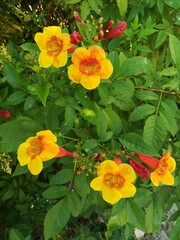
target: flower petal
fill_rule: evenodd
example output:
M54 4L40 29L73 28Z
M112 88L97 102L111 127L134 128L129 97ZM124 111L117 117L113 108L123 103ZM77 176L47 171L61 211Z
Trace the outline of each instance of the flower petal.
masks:
M169 172L173 172L175 170L176 166L176 162L174 158L170 157L166 160L166 162L168 165L167 169Z
M59 39L61 36L61 27L57 26L50 26L48 27L44 27L43 32L44 36L47 36L47 38L51 38L53 36L57 36Z
M161 175L159 176L159 180L162 184L169 185L173 185L174 183L174 178L169 171L165 171L167 172L163 175Z
M98 61L102 61L102 60L106 59L106 55L105 52L101 47L97 46L91 46L90 48L89 46L89 50L88 48L91 57L94 57L95 56Z
M65 66L67 62L68 58L68 56L67 51L61 51L61 53L57 55L54 59L54 65L53 63L54 67L56 67L57 68Z
M27 165L30 160L31 160L31 156L27 154L27 150L29 146L29 143L26 142L21 144L20 145L18 149L17 156L19 162L21 166Z
M102 79L108 79L111 75L113 72L113 68L112 64L108 59L104 59L104 60L100 62L100 64L101 68L99 72L101 80Z
M134 171L132 167L128 164L123 163L123 164L118 165L118 171L123 178L129 181L130 182L131 182L135 181L136 177L135 171Z
M72 64L68 67L68 75L71 80L76 83L80 83L81 76L81 72L80 72L78 67L76 65Z
M122 197L121 193L117 190L114 188L110 188L106 186L104 186L104 188L102 190L102 196L105 201L109 203L114 204L119 201Z
M91 182L90 184L91 188L92 188L96 191L101 191L104 186L103 180L103 176L101 176L94 178Z
M38 32L39 33L36 33L34 38L36 43L37 43L38 46L41 51L48 49L47 48L47 46L46 45L48 40L46 36L42 33Z
M133 197L135 195L136 191L136 187L134 185L127 181L126 180L124 184L119 190L119 191L121 194L123 198Z
M34 158L36 159L31 160L28 164L28 168L31 173L31 174L36 175L37 175L42 171L43 167L43 165L39 157Z
M72 57L72 62L77 66L79 66L79 64L82 59L85 59L89 57L90 55L89 51L85 48L84 47L80 47L78 48L73 52Z
M82 74L81 77L80 82L84 88L88 89L89 90L95 89L100 83L100 76L98 75L90 75L90 76Z
M97 170L97 174L100 176L101 175L103 175L107 173L112 173L112 174L117 172L118 168L117 164L113 161L111 160L106 160L102 162L99 166Z
M150 178L154 186L159 186L160 183L159 176L156 172L157 171L155 171L151 173Z
M66 50L72 47L73 45L72 43L71 45L71 40L70 35L66 33L62 33L61 37L63 50Z
M59 146L57 144L53 143L51 144L44 144L43 147L44 148L40 154L39 155L39 159L40 157L41 161L46 161L51 159L55 157L56 157L57 153L58 155L59 150Z
M57 139L55 135L49 130L42 130L44 131L40 131L35 135L39 137L39 136L42 137L44 142L47 143L52 143L57 141Z
M52 65L53 65L54 61L54 58L53 57L48 55L46 51L41 51L39 55L39 59L38 59L40 67L48 68L49 67Z

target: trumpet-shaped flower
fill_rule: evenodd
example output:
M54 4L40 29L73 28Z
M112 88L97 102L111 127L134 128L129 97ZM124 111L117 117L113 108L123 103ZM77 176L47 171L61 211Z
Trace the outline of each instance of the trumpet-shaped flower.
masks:
M148 169L138 162L130 158L128 158L129 161L131 166L132 166L134 170L141 178L145 180L146 179L150 177L150 173Z
M37 133L35 137L30 137L23 143L19 146L18 151L18 155L17 157L19 162L21 166L28 165L28 168L33 175L37 175L42 171L43 167L43 162L51 159L55 157L59 152L59 146L55 143L57 140L56 136L49 130L45 130Z
M102 191L102 195L103 199L109 203L114 204L120 200L122 198L126 198L134 196L136 192L135 186L131 183L136 179L136 175L133 169L130 165L124 163L117 165L114 161L108 160L104 160L99 166L97 170L98 177L97 177L91 181L90 186L96 191Z
M39 59L39 63L41 67L47 68L53 65L54 67L58 68L63 66L67 63L68 57L68 55L67 50L72 47L70 35L66 33L61 33L61 27L55 26L51 26L49 27L44 27L44 29L43 34L39 32L35 34L35 40L41 52L40 51Z
M138 158L148 166L152 168L154 171L150 173L150 178L152 182L155 186L159 186L160 183L167 185L173 185L174 183L174 178L171 173L175 170L176 166L176 162L175 162L174 158L171 157L169 152L166 152L162 157L160 160L144 154L135 154Z
M104 50L101 47L97 46L92 46L88 48L90 49L83 48L85 47L80 47L75 50L72 55L72 60L73 64L71 64L68 68L68 73L69 77L73 82L82 84L84 88L91 90L92 89L96 88L100 83L100 79L106 79L110 77L113 71L113 67L111 63L106 57Z

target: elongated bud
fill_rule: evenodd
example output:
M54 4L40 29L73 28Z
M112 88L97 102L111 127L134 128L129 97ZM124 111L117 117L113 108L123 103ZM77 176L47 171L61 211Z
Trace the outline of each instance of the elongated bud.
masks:
M78 33L80 32L74 31L73 31L70 36L71 40L71 43L75 45L79 44L83 39L83 37Z
M78 156L74 153L70 152L65 149L61 147L59 147L59 153L54 157L57 158L64 157L65 156L76 157Z
M114 28L107 33L104 38L106 39L113 38L117 37L123 34L127 27L127 25L125 21L122 21L121 23L115 26L115 28Z
M74 11L74 17L77 22L79 22L83 25L85 25L85 24L82 20L78 12L76 11Z
M102 30L101 29L98 33L98 40L100 40L104 39L104 31Z
M132 166L134 170L141 178L145 180L146 179L150 177L150 173L148 169L138 162L130 158L128 158L129 161L131 166Z
M11 113L7 110L0 110L0 118L10 118L11 117Z
M113 20L109 20L108 22L103 28L104 31L109 30L111 29L114 24L114 21Z
M138 157L140 160L152 169L154 170L157 169L157 168L159 164L159 160L155 158L145 154L142 154L134 153L134 156Z
M114 159L113 161L118 165L122 163L120 156L120 154L118 154Z
M73 53L74 52L76 48L74 47L72 47L68 49L67 50L68 53Z

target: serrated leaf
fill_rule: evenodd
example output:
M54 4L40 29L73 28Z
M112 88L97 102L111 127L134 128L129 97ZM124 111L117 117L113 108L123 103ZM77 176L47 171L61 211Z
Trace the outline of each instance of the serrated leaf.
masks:
M160 117L161 118L165 128L173 135L171 136L175 136L178 131L178 127L176 119L168 112L162 109L159 113Z
M121 17L124 17L127 11L128 4L128 0L116 0L118 8L119 8L119 10Z
M100 139L103 138L103 137L105 134L107 130L107 124L105 115L103 111L98 111L97 116L97 123L96 121L97 127L97 132Z
M12 120L12 121L0 125L0 137L2 137L1 143L0 146L0 151L5 152L10 152L17 151L19 145L27 139L28 137L35 136L38 131L42 130L42 126L37 122L33 120L27 118L27 119Z
M71 191L68 195L68 196L67 200L70 211L73 216L76 217L80 214L82 207L82 203L80 199L80 198L75 191Z
M86 19L90 13L90 8L88 2L85 0L84 0L81 5L80 7L81 11L81 15L82 19Z
M50 239L58 233L67 223L70 217L70 213L69 208L67 203L64 199L56 203L47 213L44 222L44 232L45 240L49 240Z
M75 189L81 197L82 196L83 196L90 193L90 189L89 184L87 181L87 177L84 175L75 175L74 182Z
M158 116L154 115L150 116L149 116L145 123L144 127L143 138L146 143L151 146L157 151L160 149L166 136L167 132L165 128L164 127L162 119Z
M170 114L171 114L172 117L175 117L177 113L178 109L178 107L175 101L174 101L170 99L165 99L161 101L161 104L162 106L165 110L167 112Z
M144 153L145 154L157 156L159 155L151 145L146 144L142 137L138 134L137 133L129 132L130 133L123 134L119 139L122 145L123 144L128 150L133 151L140 153Z
M179 55L180 49L180 42L178 38L173 35L169 34L169 43L171 55L174 62L178 68L179 70L180 68L180 53Z
M9 234L9 240L24 240L24 236L23 235L19 230L15 228L11 228Z
M174 67L170 67L163 69L160 73L161 75L166 76L173 76L177 74L178 72L176 68Z
M139 106L133 110L134 111L130 114L129 121L134 122L139 120L144 119L148 116L155 112L156 108L155 106L149 104L145 104L141 106Z
M128 80L117 80L115 81L114 81L112 85L114 89L114 92L118 95L116 96L122 95L126 100L127 98L127 100L133 96L134 92L134 83L133 85L132 81Z
M50 186L49 188L45 190L42 194L44 198L51 199L57 198L67 195L68 191L69 193L69 188L65 186Z
M115 51L111 52L108 56L108 58L111 62L113 66L113 72L111 76L110 77L111 80L118 78L116 77L119 76L119 69L120 65L119 58L117 51Z
M116 112L110 108L104 110L105 112L105 114L107 122L108 127L112 130L114 135L117 136L121 131L122 127L122 123L120 118Z
M85 142L82 147L82 148L86 150L91 149L92 149L98 146L98 141L95 139L89 139L86 141Z
M158 100L158 98L159 98L157 93L147 90L141 90L137 92L136 92L135 96L137 96L135 97L143 101L152 100Z
M5 102L7 105L17 105L25 100L25 97L26 93L22 91L17 91L15 92L8 97Z
M88 2L92 10L97 14L99 14L100 13L100 9L99 8L96 0L88 0Z
M168 35L167 35L166 31L162 30L158 32L157 38L155 44L155 48L154 46L155 49L162 45L163 43L166 39Z
M120 71L121 75L127 77L132 76L134 76L132 75L137 76L141 74L146 70L148 63L147 58L140 56L137 56L133 57L126 59L123 63L120 68Z
M74 173L75 172L71 169L63 169L61 170L57 173L51 177L50 181L50 185L59 185L69 182L73 179Z

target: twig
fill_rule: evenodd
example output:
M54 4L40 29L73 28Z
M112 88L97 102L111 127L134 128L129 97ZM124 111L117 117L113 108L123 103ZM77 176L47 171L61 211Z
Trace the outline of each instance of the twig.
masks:
M172 92L164 90L152 88L150 87L136 86L135 85L135 89L139 89L148 90L155 92L159 92L167 94L176 95L180 95L180 92Z

